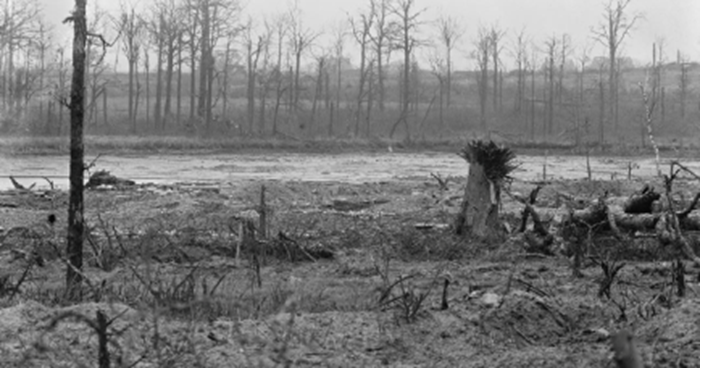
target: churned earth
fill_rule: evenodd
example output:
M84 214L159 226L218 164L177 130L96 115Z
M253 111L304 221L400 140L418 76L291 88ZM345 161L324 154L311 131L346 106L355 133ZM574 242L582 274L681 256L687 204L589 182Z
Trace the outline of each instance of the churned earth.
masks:
M117 367L291 367L612 367L609 335L623 328L633 331L644 362L650 367L699 367L699 269L686 263L686 294L680 298L671 277L675 251L661 248L654 238L637 233L633 244L617 244L607 239L594 243L590 254L624 264L608 298L598 294L602 270L593 260L584 263L582 277L573 278L569 259L563 255L546 256L526 253L518 237L493 245L456 237L449 228L459 208L468 166L459 156L445 153L377 153L326 156L306 154L111 156L99 158L94 167L137 182L135 186L103 187L86 191L85 218L88 228L85 249L86 302L69 306L62 298L65 266L59 251L65 247L67 194L61 178L68 166L63 157L2 157L0 166L24 185L38 184L30 191L14 190L6 179L0 199L0 367L98 366L98 337L94 328L98 309L110 320L108 340L111 364ZM545 184L536 205L542 208L557 208L563 195L591 200L605 192L624 198L648 183L663 191L653 158L591 158L593 181L587 181L585 158L576 156L523 156L508 191L527 195L537 182ZM261 188L265 187L266 236L235 256L243 219L258 219ZM684 177L674 183L680 199L690 201L699 189L698 181ZM502 212L505 223L517 224L521 205L505 194ZM44 180L25 176L48 176L59 188L51 190ZM687 160L683 163L698 173L699 162ZM443 189L432 173L448 181ZM322 256L315 249L327 250L333 257ZM445 289L448 308L441 306ZM698 234L689 234L698 245Z

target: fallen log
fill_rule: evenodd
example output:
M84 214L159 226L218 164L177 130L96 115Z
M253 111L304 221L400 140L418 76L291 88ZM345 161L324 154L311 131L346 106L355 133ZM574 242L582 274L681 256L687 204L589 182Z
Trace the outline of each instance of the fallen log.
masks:
M338 211L343 212L347 212L360 211L366 209L375 205L379 205L384 204L390 201L387 199L361 200L353 200L338 198L340 199L334 199L331 204L327 204L322 207L329 208Z
M691 231L700 231L700 220L699 211L694 211L696 212L691 213L687 216L681 217L679 219L679 225L682 230Z
M679 236L675 229L677 225L682 232L699 231L699 210L694 208L698 205L698 194L688 207L679 212L670 211L650 213L626 213L619 198L606 198L604 195L583 209L573 209L580 206L562 206L558 208L536 208L533 204L539 188L535 188L528 199L509 194L512 198L524 205L521 215L521 224L520 231L527 251L545 254L550 254L552 250L552 245L556 237L562 239L567 243L578 244L575 248L581 250L581 242L598 234L609 234L621 241L626 241L631 235L639 236L644 233L657 238L662 246L679 241ZM533 221L532 227L528 228L525 224L529 216ZM685 249L691 259L693 254Z
M616 213L614 217L616 225L621 229L629 231L634 231L653 230L655 227L660 217L660 214L642 213L644 214Z
M566 199L566 205L556 208L535 208L534 203L540 187L535 188L528 199L513 195L507 191L512 198L524 205L521 215L520 231L523 235L528 248L543 253L550 249L549 236L555 236L565 241L563 249L571 248L575 250L575 264L578 264L577 257L582 255L582 246L586 241L587 246L592 243L592 237L596 235L612 235L622 243L629 243L631 235L643 233L656 237L662 246L673 244L698 266L699 262L696 250L690 244L688 232L698 232L700 227L700 219L698 207L700 194L698 192L692 202L679 211L680 205L672 200L672 184L677 175L686 168L682 167L674 171L673 164L671 176L664 176L665 184L664 195L655 192L654 188L647 185L638 193L633 194L624 202L621 197L607 198L606 194L582 209L579 202L575 203L573 196L563 195L557 197ZM527 229L526 223L529 216L534 220L532 229ZM546 231L543 224L549 222L549 227Z
M609 220L607 215L610 213L616 226L622 231L630 232L639 231L653 231L661 218L668 213L663 212L633 214L627 213L619 206L603 205L595 203L584 209L578 210L571 210L566 207L552 208L537 207L524 204L524 211L531 213L536 213L541 223L546 223L545 219L551 219L549 232L556 231L568 223L591 226L604 226L599 229L605 231L610 230L610 226L606 224ZM691 211L683 211L677 213L681 229L685 231L700 231L699 222L701 218L698 208Z

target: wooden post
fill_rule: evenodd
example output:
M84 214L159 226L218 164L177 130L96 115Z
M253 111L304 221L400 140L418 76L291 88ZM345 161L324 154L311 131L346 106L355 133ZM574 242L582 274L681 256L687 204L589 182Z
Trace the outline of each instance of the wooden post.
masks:
M242 247L245 251L251 251L255 246L255 225L252 218L247 216L243 216L237 219L238 223L238 235L239 233L238 241L236 242L235 259L236 267L240 266L241 252Z
M542 170L542 179L544 182L547 181L547 164L548 154L548 150L545 150L543 167Z
M102 310L97 310L96 325L97 325L96 332L98 335L98 364L99 368L110 368L110 356L108 348L108 328L110 323L107 320L106 316Z

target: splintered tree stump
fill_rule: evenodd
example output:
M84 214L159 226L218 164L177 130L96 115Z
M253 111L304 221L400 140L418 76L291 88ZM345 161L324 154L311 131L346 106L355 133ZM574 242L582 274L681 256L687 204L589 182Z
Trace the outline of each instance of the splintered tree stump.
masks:
M499 219L499 209L501 202L501 187L508 174L516 168L512 163L514 155L510 149L498 146L493 142L473 141L464 148L460 154L469 164L468 177L460 212L456 218L455 229L457 234L464 235L470 235L484 239L491 239L498 238L503 233Z
M88 181L85 185L86 189L96 188L103 185L108 186L124 187L136 185L134 181L125 179L119 178L113 175L108 171L104 170L100 170L91 175Z
M494 235L499 224L498 219L498 209L499 205L498 194L498 189L486 178L483 167L477 163L470 165L468 178L463 201L461 207L461 212L463 219L463 226L457 228L458 234L466 230L473 235L480 237L490 237Z
M628 198L624 205L624 213L631 214L652 213L653 203L654 202L660 199L661 195L655 191L652 187L645 185L643 189L639 193L635 193Z

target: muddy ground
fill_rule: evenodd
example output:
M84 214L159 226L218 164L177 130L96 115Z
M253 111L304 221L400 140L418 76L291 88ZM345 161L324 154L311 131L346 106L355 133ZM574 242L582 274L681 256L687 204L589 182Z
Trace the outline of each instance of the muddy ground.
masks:
M330 154L286 152L196 154L192 155L172 153L142 154L86 153L86 162L96 162L97 168L107 170L118 176L128 178L139 183L168 184L178 182L190 183L195 182L221 185L256 180L310 181L315 182L323 181L359 184L370 182L388 181L416 177L427 177L432 173L438 173L444 176L466 176L465 161L454 152L424 151L420 152L412 151L403 152L398 150L381 152L363 153L351 152ZM7 179L11 174L22 185L45 189L49 187L43 176L52 181L57 188L68 189L68 155L7 155L0 152L0 190L12 189L12 183ZM535 155L531 152L517 155L518 167L514 175L523 180L556 179L580 179L587 176L587 158L582 155L551 154L547 156ZM655 158L642 156L591 156L590 160L591 178L595 180L609 180L635 178L640 179L654 176L656 172ZM698 172L699 161L686 159L684 163ZM663 163L679 157L673 155L663 159Z
M597 296L602 270L594 261L584 262L583 277L573 278L569 259L561 254L549 256L527 254L518 239L492 245L453 236L450 225L459 208L465 176L451 175L446 190L425 173L364 182L352 180L245 180L215 183L208 181L93 189L86 193L85 218L90 229L85 246L86 303L69 306L62 297L65 265L57 251L65 245L67 193L47 190L0 192L0 306L0 367L97 366L97 337L90 325L100 309L112 320L109 337L112 366L146 367L271 367L275 366L370 367L612 367L609 334L624 328L633 331L647 367L699 367L699 269L686 264L686 296L678 297L671 276L671 262L679 256L673 249L661 248L655 238L636 233L636 242L622 244L605 235L595 240L590 255L625 263L611 290L611 298ZM649 182L661 191L662 181L643 173L627 181L624 174L590 182L555 174L539 194L539 207L557 207L562 193L591 200L604 192L625 197ZM265 189L269 231L254 248L244 246L238 261L234 255L240 232L240 219L254 217L262 185ZM527 194L535 185L537 164L533 170L518 173L509 190ZM682 179L675 183L680 200L690 200L700 187L697 180ZM521 206L505 195L503 219L516 227ZM444 280L448 280L448 309L441 309ZM331 251L333 258L325 258L315 250ZM310 253L294 252L298 244ZM688 235L698 245L698 233ZM18 293L11 288L22 280ZM54 213L55 224L46 220Z

